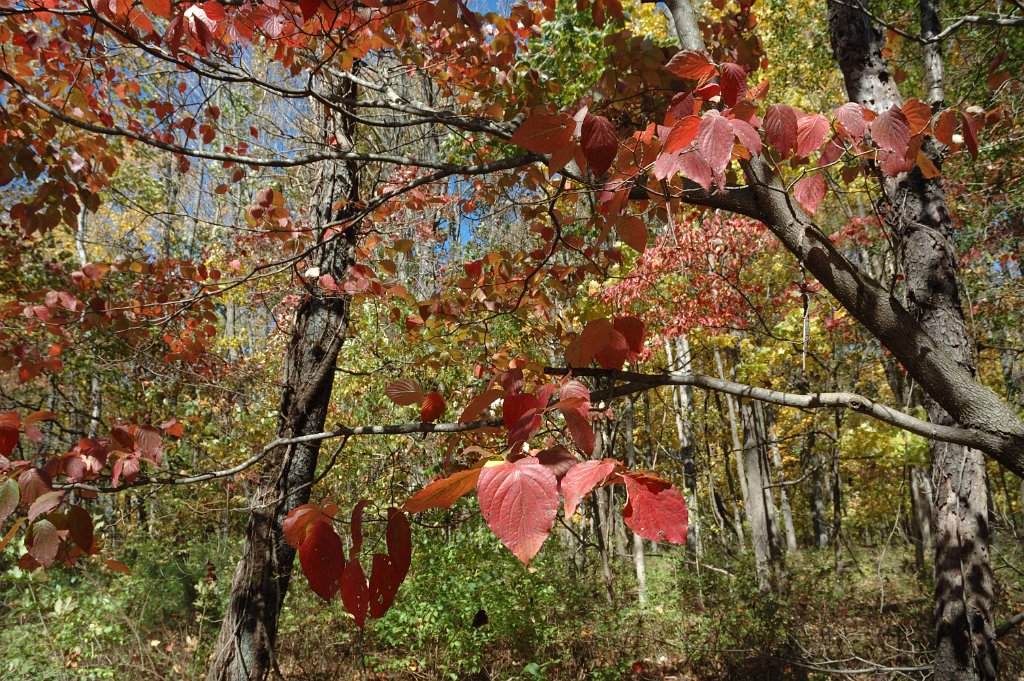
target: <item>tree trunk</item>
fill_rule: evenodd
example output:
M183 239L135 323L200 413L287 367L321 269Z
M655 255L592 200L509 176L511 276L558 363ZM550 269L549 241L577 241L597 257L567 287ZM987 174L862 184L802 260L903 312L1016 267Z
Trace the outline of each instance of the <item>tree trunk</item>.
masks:
M634 532L631 532L634 568L637 582L638 596L638 602L640 606L645 606L647 602L647 581L644 539ZM624 441L625 447L625 456L627 467L635 471L637 467L638 458L634 440L634 401L631 395L626 403L623 415Z
M672 392L675 409L675 420L679 445L679 457L683 465L685 485L689 491L687 502L689 517L687 533L687 548L699 556L702 551L700 539L700 520L697 491L697 477L692 416L694 407L693 391L691 386L672 386ZM673 342L665 339L665 350L670 371L693 371L689 344L685 334L675 338L675 353L673 353Z
M762 435L763 429L754 404L750 401L742 400L739 408L743 429L743 472L746 479L749 495L746 505L746 513L751 532L759 587L764 591L780 585L784 576L782 562L782 551L776 510L772 490L765 445Z
M775 469L780 497L780 504L785 532L785 541L787 551L793 552L797 550L797 543L796 532L786 487L783 483L785 482L783 466L777 438L774 434L773 423L770 410L761 403L757 403L758 415L764 430L763 438L767 443L771 453L772 463Z
M229 602L206 681L260 681L278 669L274 654L279 614L288 588L295 552L283 539L282 524L289 511L308 501L317 465L320 440L278 447L263 461L261 473L254 490L243 553L234 574ZM283 393L280 404L277 438L291 438L323 431L333 385L337 357L345 339L349 317L349 297L322 296L311 291L296 310L284 365ZM358 168L353 162L336 162L323 166L315 201L314 238L322 242L326 235L325 225L344 219L358 200ZM320 271L341 282L353 261L357 227L353 225L340 232L335 230L317 251ZM326 122L325 134L341 139L353 139L354 125L349 119ZM356 94L348 84L342 96L352 98ZM346 205L338 212L332 208L342 198Z
M981 453L958 445L935 443L931 444L933 489L932 528L935 534L935 597L936 651L933 670L937 681L995 679L997 666L993 609L993 580L988 551L989 527L985 462ZM909 309L938 347L948 353L972 378L975 374L973 346L962 312L952 225L941 178L925 179L917 167L909 173L883 180L887 221L897 237ZM879 113L903 102L881 51L882 39L865 11L855 3L829 1L829 24L833 47L844 77L849 98ZM943 106L941 59L938 44L930 44L925 51L925 69L928 94L933 110ZM951 426L956 423L939 404L940 395L925 395L924 404L930 421ZM921 0L922 35L934 35L938 30L937 6L932 0ZM936 140L928 139L921 150L939 167L944 151Z
M932 492L928 471L922 467L915 466L910 468L910 485L913 537L915 548L915 562L918 573L923 576L932 576L930 571L926 572L926 559L931 556L933 548L930 515Z

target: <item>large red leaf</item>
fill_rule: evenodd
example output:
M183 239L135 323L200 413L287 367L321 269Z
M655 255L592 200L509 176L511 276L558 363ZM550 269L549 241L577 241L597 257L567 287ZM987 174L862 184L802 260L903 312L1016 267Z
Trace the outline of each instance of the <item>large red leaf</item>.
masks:
M42 519L30 526L29 539L27 543L28 554L44 567L48 567L53 561L56 556L60 540L57 528L48 520Z
M580 336L580 351L582 356L583 364L587 364L595 355L606 347L610 340L613 329L612 321L606 318L591 320L584 328Z
M704 116L697 133L697 144L702 156L706 160L713 171L720 173L725 169L729 162L732 152L734 133L729 121L714 110L710 110Z
M641 254L645 251L647 246L648 232L647 228L643 220L636 216L628 216L616 223L617 231L621 239L631 248Z
M936 139L948 146L952 145L953 136L956 130L958 113L955 109L944 109L939 115L933 127L933 133Z
M830 131L830 125L827 118L819 114L806 114L798 120L796 152L798 157L806 157L820 148L824 142Z
M931 120L932 115L932 111L930 106L918 99L911 99L903 104L901 108L902 112L906 118L910 129L910 136L912 137L924 131L928 126Z
M602 350L595 355L596 359L601 366L607 369L621 370L630 353L629 345L624 335L618 329L613 329L608 342Z
M557 480L554 474L534 457L526 457L513 463L507 462L483 469L477 482L478 498L482 514L488 525L505 546L524 564L528 564L539 550L554 525L559 501Z
M504 398L503 407L503 424L507 430L512 431L517 427L524 416L531 413L539 429L541 419L540 411L545 405L541 403L536 395L529 393L521 393L517 395L509 395Z
M578 411L585 414L589 412L591 402L589 389L578 380L573 379L568 381L559 388L559 400L557 407L563 411L570 409Z
M41 495L32 503L28 511L28 515L29 521L33 521L37 518L49 512L58 506L62 502L64 495L64 491L51 491Z
M403 506L404 512L415 513L434 508L449 508L460 498L473 490L482 469L478 468L473 468L457 472L448 477L432 482L411 497Z
M563 446L559 445L553 447L542 451L537 454L537 460L554 474L557 482L560 482L564 477L578 462L577 458Z
M747 85L746 70L741 65L733 63L725 63L720 66L721 75L720 80L722 101L729 107L734 106L745 93L747 90Z
M343 604L347 611L352 614L357 625L362 629L365 625L366 615L369 602L369 591L366 577L358 560L351 560L344 568L341 578L340 591Z
M735 136L739 143L753 155L760 155L762 151L762 144L760 136L754 128L746 121L739 119L730 119L730 124L733 130Z
M768 108L763 126L769 142L785 159L796 147L798 128L798 122L796 113L789 105L779 104L773 104Z
M627 359L632 360L642 353L644 348L645 332L645 326L643 322L635 317L627 316L616 317L613 325L615 330L622 334L626 341L628 352Z
M862 106L854 102L849 102L837 108L833 112L840 131L844 133L848 139L855 142L860 140L863 136L867 129Z
M421 422L426 423L432 423L445 413L446 407L446 403L444 398L439 391L432 391L426 395L421 406L420 415Z
M425 396L423 389L416 381L409 379L399 379L389 384L385 389L385 395L393 402L401 406L408 406L422 402Z
M606 117L588 114L584 120L581 129L581 148L593 175L598 178L606 173L614 160L618 150L618 143L615 133L615 127Z
M699 116L688 115L680 120L672 129L664 142L663 153L670 154L688 148L696 138L699 127L702 121Z
M580 502L596 488L604 484L609 477L621 470L621 464L613 459L605 459L601 461L585 461L572 468L561 481L561 489L564 496L564 507L566 519L571 517L575 512Z
M89 553L93 552L94 536L94 530L93 521L91 516L86 509L80 506L70 506L66 512L69 534L73 542L85 552Z
M587 455L592 455L596 445L596 438L591 424L585 413L575 409L563 409L562 412L567 427L574 441L579 449Z
M666 541L678 544L685 544L688 521L688 513L685 501L680 492L664 481L641 474L629 474L623 478L627 491L628 500L623 513L625 524L640 536L654 542Z
M910 125L906 117L898 106L893 105L890 109L882 113L872 122L870 127L872 138L879 148L893 153L902 158L906 154L910 139Z
M325 522L311 523L310 529L298 551L301 566L312 590L327 602L339 591L341 577L345 564L341 539L329 524Z
M330 523L337 509L333 504L323 508L314 504L304 504L292 510L287 516L282 525L282 530L285 538L289 545L297 549L301 546L314 523Z
M372 558L371 576L369 581L367 594L368 600L369 614L375 618L382 617L393 603L400 585L404 578L404 574L400 576L392 557L377 552Z
M50 475L40 468L31 468L21 474L17 479L20 489L21 502L30 505L39 497L51 490L51 479Z
M716 71L715 65L705 52L693 50L684 50L675 54L666 65L665 68L674 75L681 78L702 81L714 75Z
M572 117L562 113L536 113L527 117L508 141L535 153L552 154L570 143L576 124Z
M794 186L794 196L804 210L811 215L815 214L821 201L825 196L827 188L825 179L820 172L818 172L801 178Z
M411 531L407 517L401 510L392 508L389 512L389 517L386 532L386 542L390 559L397 572L399 583L407 573L411 563L412 546L411 541Z

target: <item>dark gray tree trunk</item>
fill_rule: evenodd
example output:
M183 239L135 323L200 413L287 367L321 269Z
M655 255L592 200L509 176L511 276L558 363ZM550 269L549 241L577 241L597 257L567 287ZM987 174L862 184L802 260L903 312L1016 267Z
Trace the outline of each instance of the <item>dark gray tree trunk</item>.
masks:
M206 681L261 681L278 670L274 654L280 611L290 582L295 552L283 539L282 522L291 510L308 501L316 470L321 441L277 447L263 462L253 496L244 549L233 578L229 602ZM323 431L331 396L337 359L348 329L349 297L323 296L316 290L309 292L296 310L284 365L283 389L276 438L290 438ZM315 199L314 238L322 242L327 224L345 219L348 208L332 209L341 198L354 207L359 194L357 165L348 161L323 166ZM355 225L328 238L313 258L322 272L341 282L353 261L357 229ZM353 140L354 126L349 119L326 122L328 136ZM355 97L351 86L346 86L343 97Z
M985 462L981 452L960 446L937 442L932 444L932 527L935 537L935 601L936 647L934 670L936 681L995 679L997 666L993 612L993 580L988 551L989 527ZM941 178L926 179L917 168L909 173L882 181L886 203L884 214L898 241L908 306L923 330L971 376L975 375L973 344L962 313L953 231ZM882 53L882 38L865 12L856 3L829 1L829 24L833 47L845 80L849 98L879 113L903 102ZM937 44L925 49L925 72L930 103L937 109L943 105L941 59ZM942 396L929 394L923 399L930 422L954 426L955 420L939 405ZM938 17L934 1L921 0L922 31L926 35L938 32ZM940 167L944 151L935 140L928 140L922 149Z

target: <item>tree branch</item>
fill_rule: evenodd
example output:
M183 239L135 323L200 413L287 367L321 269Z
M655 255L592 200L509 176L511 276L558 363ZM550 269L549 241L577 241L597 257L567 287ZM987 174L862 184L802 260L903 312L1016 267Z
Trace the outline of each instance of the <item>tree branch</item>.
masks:
M1001 441L997 436L977 430L934 424L897 410L864 396L849 392L818 392L805 394L791 393L753 386L706 375L682 372L650 374L603 369L560 367L545 367L544 374L607 377L629 382L611 390L611 397L615 398L665 385L690 386L783 406L807 409L848 409L930 439L974 447L983 450L987 447L998 447Z
M461 423L414 423L383 425L355 426L340 426L333 430L296 437L275 439L247 460L233 467L190 476L158 478L152 477L140 478L131 483L117 487L107 486L96 486L83 483L56 484L51 487L56 490L82 490L97 493L115 493L143 486L158 485L181 485L194 484L234 476L258 463L278 447L336 438L363 435L375 435L429 433L456 433L500 426L502 422L499 418Z

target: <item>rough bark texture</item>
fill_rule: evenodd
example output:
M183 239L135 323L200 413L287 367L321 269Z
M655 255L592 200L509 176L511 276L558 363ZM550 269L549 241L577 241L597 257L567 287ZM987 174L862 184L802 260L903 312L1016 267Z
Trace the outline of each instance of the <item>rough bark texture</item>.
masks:
M229 601L207 681L252 681L265 679L278 669L274 656L278 620L291 575L295 552L283 538L282 522L291 510L308 501L320 451L320 441L280 447L266 458L254 491L243 553L234 574ZM337 358L345 338L349 317L349 297L324 297L310 291L296 311L286 357L277 439L322 432L330 400ZM336 212L332 207L341 198L353 205L358 196L358 175L355 163L334 163L323 168L316 199L315 238L323 240L323 225L345 218L344 209ZM328 238L319 252L319 270L341 282L353 261L356 227L351 227ZM331 135L344 131L346 139L352 139L353 125L343 120Z
M935 602L936 636L935 678L939 680L995 679L997 665L993 612L993 582L988 552L989 527L985 462L979 451L945 443L932 443L932 525L935 535ZM886 204L883 212L898 241L908 307L925 333L973 379L975 372L973 345L962 311L952 226L941 178L926 180L917 168L908 173L882 181ZM844 76L849 98L879 113L903 102L889 74L887 60L881 55L882 39L865 12L854 3L829 2L829 24L834 50ZM924 402L930 422L953 426L957 422L941 405L945 396L928 389ZM935 48L926 52L929 93L941 105L941 59ZM936 31L937 25L934 3L922 2L925 30ZM923 147L936 164L941 164L941 151L933 140Z

